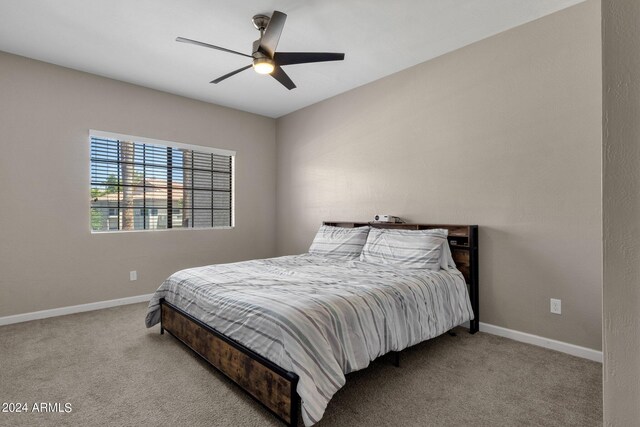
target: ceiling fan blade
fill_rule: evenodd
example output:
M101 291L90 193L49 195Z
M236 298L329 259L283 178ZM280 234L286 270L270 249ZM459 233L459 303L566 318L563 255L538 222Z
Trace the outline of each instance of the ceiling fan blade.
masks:
M343 53L303 52L276 52L274 56L274 60L278 66L306 63L334 61L344 60L345 54Z
M210 82L216 84L234 75L247 69L252 67L252 64L246 66L239 69L235 70L216 79Z
M287 15L278 11L274 11L270 19L259 46L261 50L271 58L273 58L277 46L287 17Z
M285 72L282 68L276 65L273 72L271 74L272 78L273 77L279 82L283 85L289 90L296 88L296 86L290 78Z
M251 58L254 58L250 55L244 54L243 53L228 49L198 41L186 38L181 37L177 37L176 40L178 42L187 43L218 50L239 55Z

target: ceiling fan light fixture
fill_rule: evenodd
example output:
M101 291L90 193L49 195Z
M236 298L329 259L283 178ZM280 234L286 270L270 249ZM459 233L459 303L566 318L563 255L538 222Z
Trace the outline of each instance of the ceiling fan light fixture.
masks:
M254 59L253 63L253 67L256 72L260 74L271 74L274 70L274 61L269 58L263 57L265 58L258 58Z

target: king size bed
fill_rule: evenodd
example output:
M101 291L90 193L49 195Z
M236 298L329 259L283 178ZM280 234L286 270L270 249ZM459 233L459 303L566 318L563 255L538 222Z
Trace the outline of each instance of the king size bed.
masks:
M287 424L297 425L299 411L305 426L311 426L320 420L330 399L345 383L345 374L366 368L371 361L387 353L399 354L403 349L442 334L468 321L471 333L478 331L478 256L477 225L377 224L349 222L324 222L307 254L208 266L182 270L170 276L158 289L151 300L145 321L148 328L160 322L162 334L165 329L235 382Z

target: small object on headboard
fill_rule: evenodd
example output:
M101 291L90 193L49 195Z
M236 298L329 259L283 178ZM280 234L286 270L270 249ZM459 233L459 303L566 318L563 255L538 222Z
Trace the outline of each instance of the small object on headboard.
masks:
M404 223L404 221L400 218L395 216L383 214L376 214L374 218L374 222L385 223Z

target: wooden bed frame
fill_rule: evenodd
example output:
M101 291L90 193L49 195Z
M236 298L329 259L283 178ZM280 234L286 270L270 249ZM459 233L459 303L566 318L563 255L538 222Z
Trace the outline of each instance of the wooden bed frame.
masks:
M296 390L299 378L297 374L287 371L274 363L202 322L161 298L161 335L166 330L239 386L281 420L290 426L298 426L300 399ZM379 228L410 229L416 230L440 228L449 230L448 240L456 266L463 274L469 287L469 293L475 319L470 322L469 332L473 334L478 331L479 323L478 298L478 225L450 225L349 222L324 222L325 225L350 228L368 225ZM399 352L394 352L394 363L399 367Z

